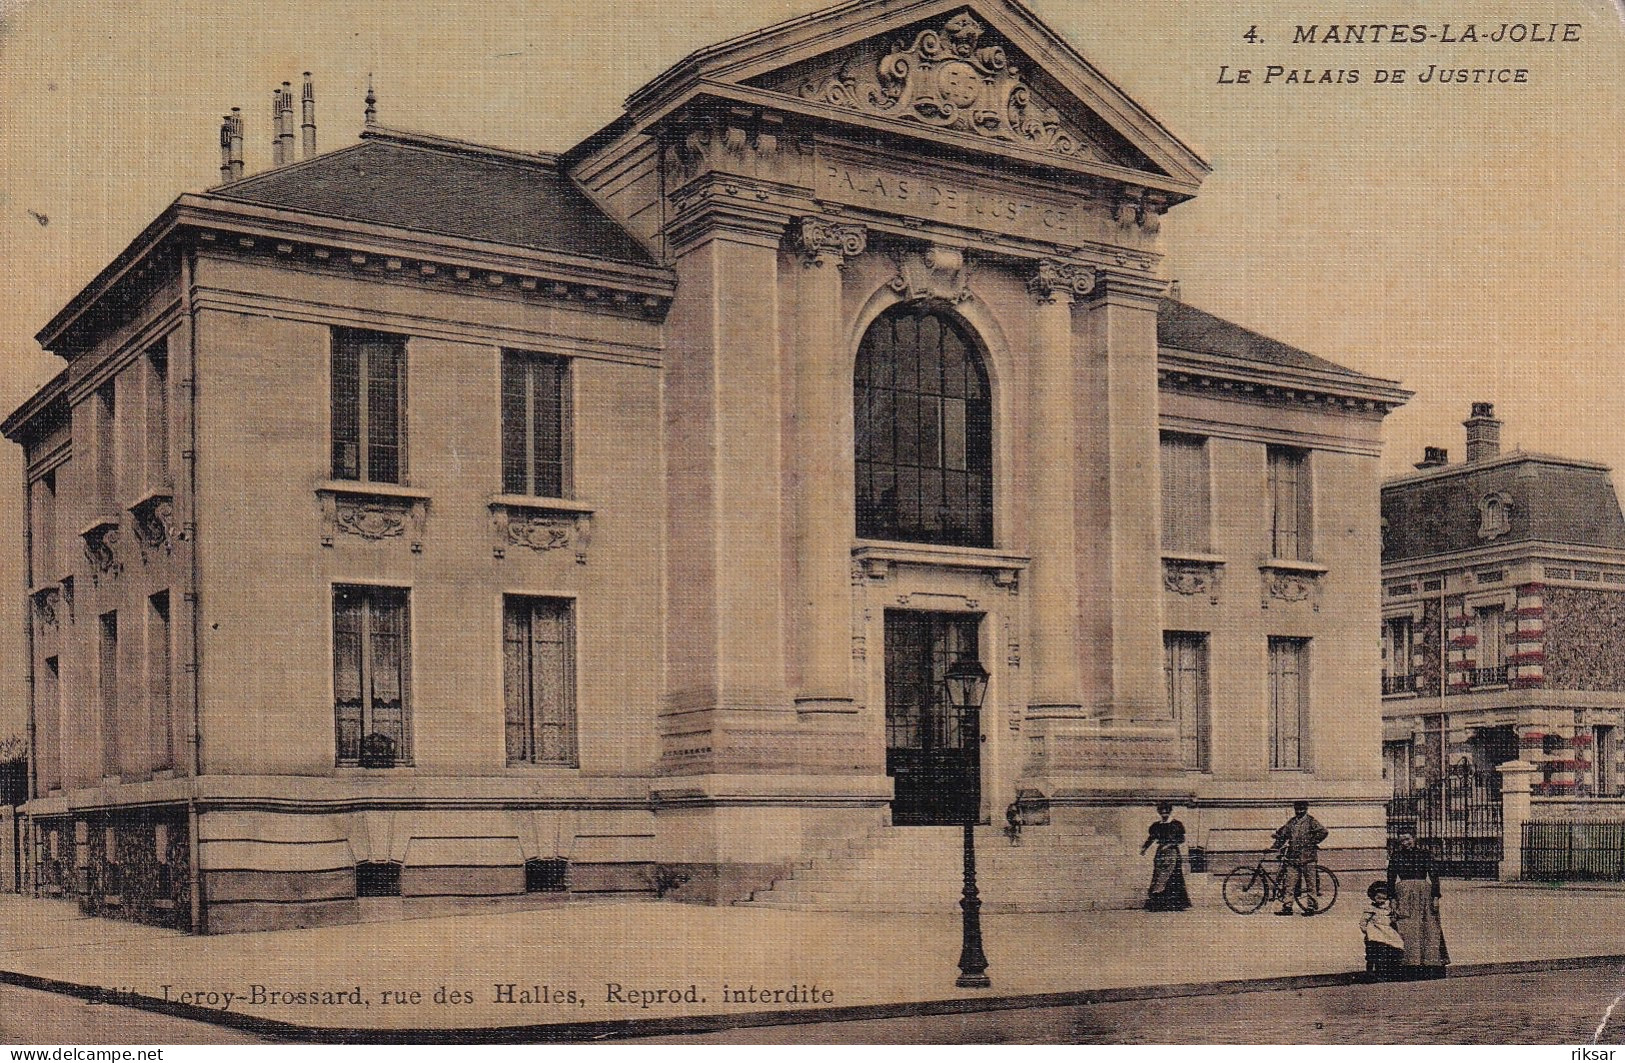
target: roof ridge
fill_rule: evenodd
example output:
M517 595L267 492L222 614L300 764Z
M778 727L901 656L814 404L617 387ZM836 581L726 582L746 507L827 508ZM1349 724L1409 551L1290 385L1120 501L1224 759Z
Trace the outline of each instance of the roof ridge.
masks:
M552 152L527 152L469 141L428 132L379 126L371 126L361 132L362 143L374 141L427 150L492 158L497 161L557 170L560 163L560 155Z
M248 173L241 177L207 187L202 194L211 195L236 188L272 175L279 175L305 168L317 163L329 161L335 157L364 147L364 141L329 150L297 160L277 166L272 166L260 171Z

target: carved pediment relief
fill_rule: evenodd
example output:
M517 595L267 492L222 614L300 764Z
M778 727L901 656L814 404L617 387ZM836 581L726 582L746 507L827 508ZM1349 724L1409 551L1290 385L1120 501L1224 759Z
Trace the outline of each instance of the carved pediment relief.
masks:
M1065 158L1097 160L1138 169L1152 169L1145 157L1048 79L1011 44L966 9L945 18L939 18L762 76L756 82L763 88L834 107L1020 146Z

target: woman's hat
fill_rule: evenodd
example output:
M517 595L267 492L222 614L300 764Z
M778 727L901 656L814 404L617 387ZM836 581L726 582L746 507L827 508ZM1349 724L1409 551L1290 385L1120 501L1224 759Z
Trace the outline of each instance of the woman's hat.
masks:
M1161 801L1156 804L1157 813L1172 812L1174 807L1171 802Z
M1368 898L1373 899L1380 895L1386 897L1390 896L1390 891L1386 881L1379 880L1371 883L1367 890Z

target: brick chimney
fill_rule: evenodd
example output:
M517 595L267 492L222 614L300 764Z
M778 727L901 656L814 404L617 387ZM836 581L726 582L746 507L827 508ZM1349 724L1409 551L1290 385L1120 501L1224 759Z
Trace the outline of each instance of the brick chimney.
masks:
M1466 430L1467 462L1471 463L1496 458L1500 453L1500 433L1502 422L1494 417L1493 404L1488 402L1473 402L1471 406L1471 416L1463 423Z
M1415 464L1415 469L1422 470L1445 466L1449 463L1448 450L1442 447L1426 446L1424 450L1423 460Z

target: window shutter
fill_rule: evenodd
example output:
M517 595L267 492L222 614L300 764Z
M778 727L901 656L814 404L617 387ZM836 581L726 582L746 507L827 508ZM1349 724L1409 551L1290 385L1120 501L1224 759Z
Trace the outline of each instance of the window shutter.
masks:
M367 412L366 424L367 480L380 483L400 483L402 478L402 424L404 351L400 339L388 336L371 336L365 345L364 351Z
M535 477L534 491L538 495L548 497L563 497L563 485L562 364L552 359L534 361L531 367L533 375L533 438Z
M1208 552L1210 519L1206 440L1165 434L1162 438L1160 451L1162 460L1163 546L1169 550L1202 553Z
M573 650L569 603L560 601L538 601L531 618L532 690L536 736L536 760L552 764L571 765L576 763L573 660Z
M501 455L504 493L512 494L528 494L532 491L527 469L526 364L522 357L511 352L504 352L502 364L501 401L502 430Z
M360 599L340 590L334 596L334 683L338 757L341 762L359 759L362 730L362 691L363 673L362 650L362 604Z
M333 347L331 420L332 446L332 475L334 479L360 479L360 350L353 331L340 329L334 332Z
M530 727L529 622L528 609L521 600L508 599L504 606L504 674L505 740L508 763L518 763L531 760L535 754L530 742Z

